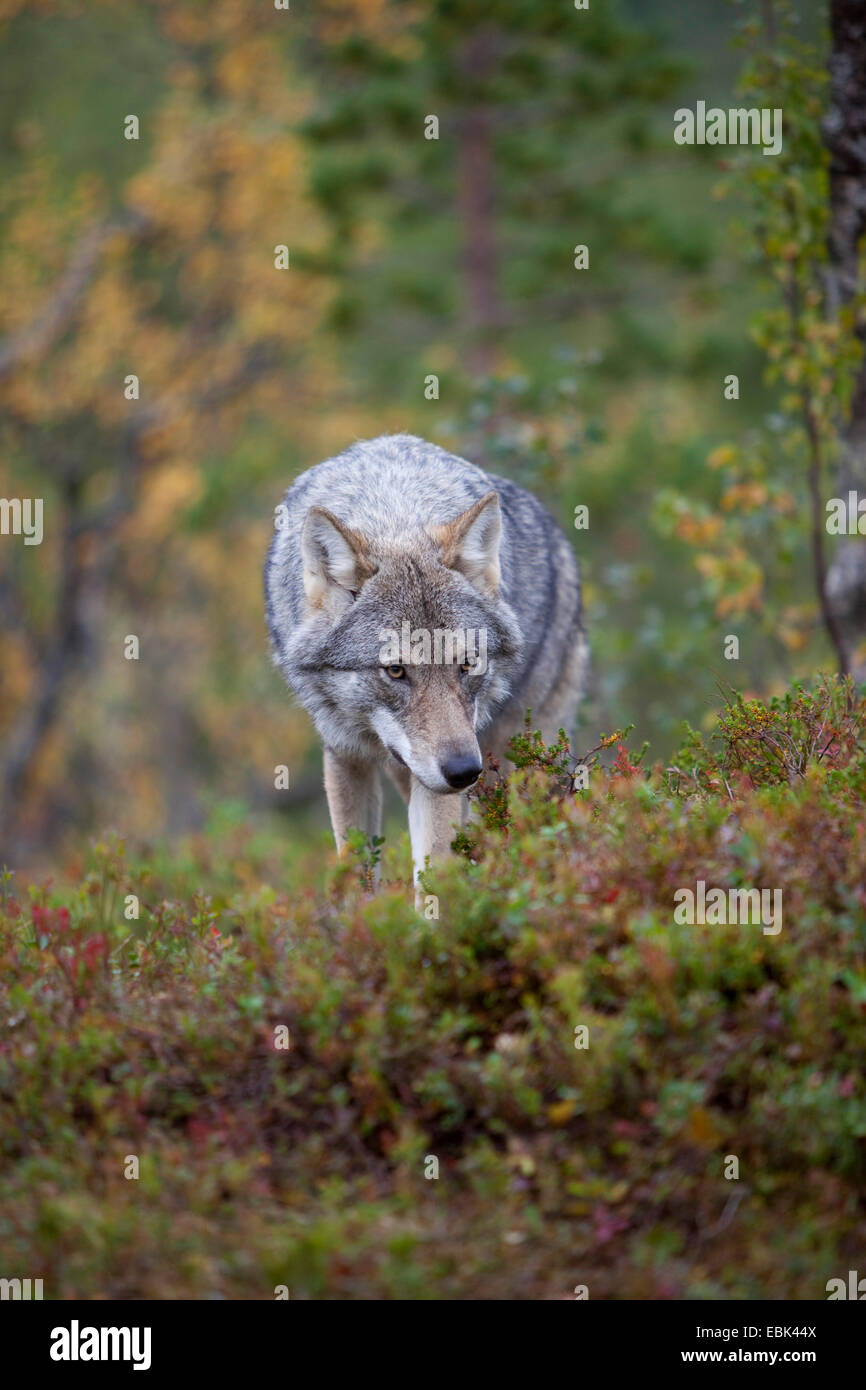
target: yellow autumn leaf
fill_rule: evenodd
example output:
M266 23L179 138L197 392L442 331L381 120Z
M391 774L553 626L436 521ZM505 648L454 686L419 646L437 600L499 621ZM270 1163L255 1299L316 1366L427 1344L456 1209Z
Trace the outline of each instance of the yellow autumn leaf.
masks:
M573 1115L575 1111L575 1102L572 1100L562 1100L550 1105L547 1112L550 1122L554 1125L558 1126L566 1124Z
M731 464L736 460L737 455L737 451L734 446L728 444L719 446L710 453L706 461L708 467L715 469Z
M690 1142L701 1148L711 1149L720 1142L721 1134L709 1111L700 1106L692 1109L689 1115L685 1130L686 1136Z
M160 533L173 523L177 512L188 506L200 496L203 486L199 470L187 461L173 462L155 470L147 486L135 525L137 534L149 536Z

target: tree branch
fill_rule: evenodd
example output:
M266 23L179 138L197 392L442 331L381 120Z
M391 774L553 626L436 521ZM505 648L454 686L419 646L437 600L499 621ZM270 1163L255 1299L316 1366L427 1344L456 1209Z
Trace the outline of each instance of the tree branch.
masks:
M27 326L7 336L0 344L0 382L25 362L43 352L59 339L73 321L76 311L96 272L102 255L109 242L120 233L139 235L146 229L146 219L134 212L128 212L92 227L81 238L75 247L65 270L42 312Z

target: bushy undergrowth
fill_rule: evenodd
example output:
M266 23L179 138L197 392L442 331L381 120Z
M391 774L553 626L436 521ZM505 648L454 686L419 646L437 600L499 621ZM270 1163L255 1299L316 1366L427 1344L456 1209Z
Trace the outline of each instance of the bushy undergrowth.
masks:
M562 742L549 751L529 734L516 742L512 778L489 773L458 857L427 875L439 919L418 916L406 888L406 845L379 847L385 885L373 896L367 870L352 857L294 891L265 885L269 872L251 834L236 829L218 846L203 840L177 862L128 862L119 843L101 844L73 887L26 887L7 879L0 923L0 1276L43 1277L46 1297L269 1298L284 1284L293 1298L571 1297L579 1284L594 1298L824 1298L826 1281L862 1264L866 1238L866 756L866 706L847 688L828 681L767 705L731 697L720 720L717 752L693 736L673 765L645 770L618 736L614 766L602 768L598 748L579 762ZM697 884L783 890L783 929L771 936L760 925L677 925L673 894Z

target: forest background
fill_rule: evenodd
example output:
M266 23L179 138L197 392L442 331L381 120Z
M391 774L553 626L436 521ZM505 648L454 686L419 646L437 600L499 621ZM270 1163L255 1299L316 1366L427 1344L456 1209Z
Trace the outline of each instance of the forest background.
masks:
M720 678L763 695L820 666L855 666L863 637L861 547L842 663L822 616L811 543L809 445L802 404L814 398L820 431L843 428L860 349L856 331L838 320L860 291L848 283L832 310L814 300L832 230L829 147L819 123L828 101L828 38L813 7L656 0L553 11L505 0L490 23L471 2L424 5L358 0L282 10L227 0L120 5L4 1L0 154L0 494L44 498L44 543L4 536L0 550L2 818L5 861L35 866L109 828L144 846L223 825L250 825L283 838L287 857L327 838L316 738L268 661L259 574L282 490L298 472L359 438L404 429L536 488L574 539L583 569L594 678L582 716L583 743L630 723L664 761L689 723L711 728ZM785 152L776 160L754 148L675 145L673 111L697 102L784 106ZM834 454L827 444L821 497L834 495ZM289 767L290 788L274 789L275 765ZM739 637L739 660L724 659L727 635ZM575 269L576 246L588 247L589 268ZM790 293L803 297L789 322Z

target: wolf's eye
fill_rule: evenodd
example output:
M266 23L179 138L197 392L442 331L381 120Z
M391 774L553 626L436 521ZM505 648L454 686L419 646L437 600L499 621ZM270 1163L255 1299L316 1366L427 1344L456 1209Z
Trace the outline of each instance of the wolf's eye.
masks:
M460 664L460 671L465 674L468 674L476 669L476 661L467 661Z
M405 669L403 665L397 664L390 664L383 668L387 673L389 677L395 680L399 680L405 678Z

